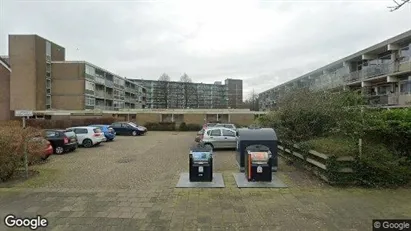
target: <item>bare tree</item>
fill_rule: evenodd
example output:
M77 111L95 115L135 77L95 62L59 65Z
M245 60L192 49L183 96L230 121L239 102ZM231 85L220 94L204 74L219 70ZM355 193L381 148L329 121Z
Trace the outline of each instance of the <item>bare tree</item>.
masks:
M253 89L249 96L245 101L244 104L246 108L248 108L253 111L258 111L259 109L258 93L257 95L254 90L255 89Z
M165 73L163 73L159 78L157 83L157 87L155 89L154 94L154 98L159 102L158 104L160 108L168 108L169 104L169 87L170 77Z
M395 6L391 6L387 7L390 9L390 12L396 11L397 10L403 6L407 3L410 3L410 0L393 0L393 1L395 4Z
M195 88L195 84L193 84L191 79L185 72L180 78L180 82L182 82L182 88L184 99L184 108L192 107L196 107L197 103L194 104L194 102L197 98L197 89Z

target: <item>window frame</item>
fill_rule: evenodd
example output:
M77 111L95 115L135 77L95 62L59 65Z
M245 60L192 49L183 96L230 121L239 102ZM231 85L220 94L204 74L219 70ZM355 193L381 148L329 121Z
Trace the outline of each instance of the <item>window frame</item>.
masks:
M89 133L88 129L84 128L74 128L73 131L76 135L79 134L88 134ZM76 131L81 131L79 130L84 131L86 132L84 133L78 132Z
M222 136L232 137L236 137L236 133L233 131L225 129L221 129L222 131ZM233 133L229 135L224 134L225 132L229 133Z
M222 136L222 134L221 129L214 129L210 130L211 132L210 131L210 136L216 137L221 136ZM219 133L219 135L213 135L214 130L215 131L218 131Z

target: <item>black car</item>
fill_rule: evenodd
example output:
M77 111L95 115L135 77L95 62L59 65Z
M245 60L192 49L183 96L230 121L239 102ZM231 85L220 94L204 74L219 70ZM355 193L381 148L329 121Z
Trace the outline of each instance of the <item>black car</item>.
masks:
M71 131L61 130L55 129L51 129L45 131L46 138L51 144L53 148L53 152L56 154L60 154L76 150L78 146L77 142L77 138L75 133Z
M113 128L117 135L133 135L131 136L143 135L147 132L147 128L143 127L131 122L116 122L111 125L112 129Z

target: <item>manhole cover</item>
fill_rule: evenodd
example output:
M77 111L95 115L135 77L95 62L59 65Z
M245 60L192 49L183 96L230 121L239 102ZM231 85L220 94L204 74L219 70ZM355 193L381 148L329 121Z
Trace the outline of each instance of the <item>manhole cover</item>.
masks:
M118 159L117 163L129 163L134 161L136 159L130 158L124 158L119 160Z

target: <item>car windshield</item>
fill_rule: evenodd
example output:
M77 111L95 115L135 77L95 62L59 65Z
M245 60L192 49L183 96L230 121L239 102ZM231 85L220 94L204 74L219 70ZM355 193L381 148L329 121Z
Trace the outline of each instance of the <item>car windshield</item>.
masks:
M134 127L138 127L138 125L134 123L130 122L128 124Z
M102 130L100 128L97 128L93 129L94 133L102 133Z
M65 131L64 133L67 137L71 137L75 136L75 133L72 131Z

